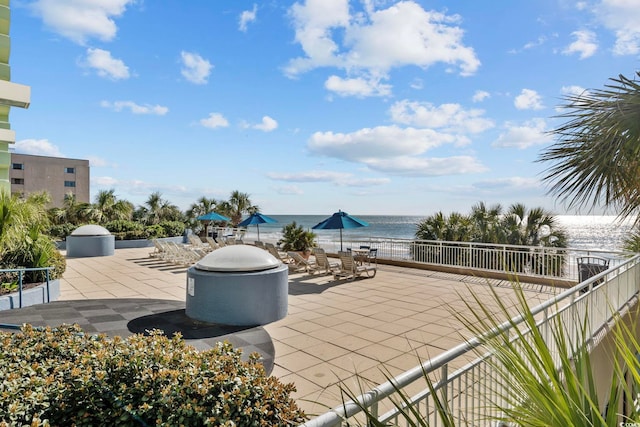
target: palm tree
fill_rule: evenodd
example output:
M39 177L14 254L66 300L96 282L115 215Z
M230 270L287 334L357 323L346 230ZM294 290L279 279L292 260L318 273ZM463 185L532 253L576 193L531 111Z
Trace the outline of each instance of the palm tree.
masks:
M206 235L209 222L205 223L205 227L202 227L202 223L196 219L200 216L216 210L219 203L216 199L203 196L190 206L186 213L188 227L194 231L194 233L198 234L202 231L204 231Z
M230 196L229 201L230 210L229 215L233 224L236 225L242 220L243 213L247 212L251 209L259 210L252 205L249 194L241 192L237 190L232 192Z
M504 240L504 237L501 235L503 231L499 225L502 212L502 206L497 204L488 208L484 202L480 202L473 206L471 211L470 218L473 223L474 232L473 241L488 243L496 243Z
M113 189L108 190L103 190L99 191L95 198L94 206L96 217L99 223L105 223L114 220L125 220L130 219L133 211L133 206L130 202L123 200L118 200Z
M149 197L145 203L146 206L141 206L139 209L138 214L147 225L151 225L158 224L163 221L178 221L182 220L183 216L181 212L177 206L172 204L167 200L163 199L161 192L153 192Z
M602 204L606 207L619 208L620 218L626 218L637 213L640 207L640 176L638 172L640 156L640 85L637 80L632 80L620 75L602 89L565 97L565 113L558 116L568 121L550 132L558 141L542 152L537 161L551 163L543 179L551 185L550 192L557 195L571 207L591 206Z

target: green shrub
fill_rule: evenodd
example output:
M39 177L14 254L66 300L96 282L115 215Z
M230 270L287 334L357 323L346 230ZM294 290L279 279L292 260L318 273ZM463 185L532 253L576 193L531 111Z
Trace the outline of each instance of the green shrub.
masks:
M134 240L147 239L149 234L143 229L139 230L135 230L124 232L111 232L114 236L115 240Z
M315 242L316 234L310 231L305 231L303 227L297 225L294 220L292 223L284 226L282 230L282 238L280 241L283 251L304 251L312 248L316 246Z
M50 279L53 280L61 278L66 270L66 259L59 251L55 251L52 256L49 260L49 266L55 267L50 273Z
M58 239L63 240L73 232L78 226L70 223L64 223L66 224L51 225L47 231L47 234L54 238Z
M188 345L178 336L170 339L155 330L150 336L134 335L126 339L84 335L78 326L62 326L56 329L37 330L26 324L20 334L0 333L3 355L0 359L0 425L35 425L39 424L88 426L103 425L119 426L140 425L208 425L271 426L297 425L307 418L289 395L296 389L292 384L281 384L277 378L266 375L255 354L245 363L240 359L241 351L233 349L229 343L220 343L212 350L200 352Z
M126 220L114 220L106 223L104 227L112 233L122 233L136 231L142 231L144 228L144 226L138 222Z
M158 224L165 230L165 235L170 237L179 236L183 235L185 230L185 223L178 221L163 221Z
M165 229L160 225L158 224L156 225L152 225L145 227L145 233L148 239L166 237Z

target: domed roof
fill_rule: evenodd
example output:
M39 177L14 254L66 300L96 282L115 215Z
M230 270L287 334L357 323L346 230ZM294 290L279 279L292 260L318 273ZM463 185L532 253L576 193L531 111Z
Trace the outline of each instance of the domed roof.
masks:
M238 245L226 246L215 250L207 255L194 265L195 269L220 272L237 272L258 271L270 269L277 267L282 263L263 249L248 245Z
M70 234L73 236L97 236L110 235L111 233L105 228L101 226L93 224L88 225L84 225L77 228Z

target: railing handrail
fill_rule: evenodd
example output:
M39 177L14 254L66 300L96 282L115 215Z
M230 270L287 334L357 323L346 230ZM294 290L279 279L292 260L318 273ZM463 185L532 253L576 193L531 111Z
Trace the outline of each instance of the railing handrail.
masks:
M342 420L361 412L360 406L369 407L376 402L388 397L427 374L443 367L455 359L473 350L490 338L507 331L523 322L526 318L526 314L521 314L511 319L507 320L497 327L456 346L449 350L421 364L362 394L356 398L357 403L352 400L302 424L306 427L326 427L339 425ZM636 255L619 265L596 275L536 306L531 309L531 314L535 316L556 305L567 298L573 298L576 292L585 287L591 288L595 282L614 272L619 271L632 264L637 264L640 259L640 255Z
M23 267L8 269L0 269L0 273L18 273L18 308L23 308L23 278L25 272L40 271L45 271L46 295L46 301L50 303L50 272L56 268L52 266L47 267Z
M56 268L54 267L34 267L30 268L24 267L26 268L20 268L6 269L0 268L0 273L10 272L31 271L40 271L45 270L50 271Z

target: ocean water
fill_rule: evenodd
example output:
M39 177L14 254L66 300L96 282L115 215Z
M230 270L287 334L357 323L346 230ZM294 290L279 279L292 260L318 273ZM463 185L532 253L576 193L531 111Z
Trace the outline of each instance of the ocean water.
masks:
M632 228L632 221L619 222L615 216L579 215L557 215L558 222L566 231L568 235L570 248L597 250L621 250L622 239ZM369 227L343 230L343 240L375 240L380 238L413 239L418 223L426 217L419 216L384 216L354 215L369 223ZM329 215L269 215L279 223L274 224L260 224L260 239L267 241L277 241L282 235L282 227L293 222L310 230L313 226L326 219ZM323 244L339 241L339 230L312 230L317 234L319 243ZM245 240L249 242L257 238L256 226L249 226Z

